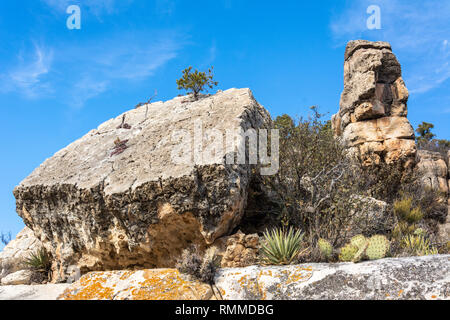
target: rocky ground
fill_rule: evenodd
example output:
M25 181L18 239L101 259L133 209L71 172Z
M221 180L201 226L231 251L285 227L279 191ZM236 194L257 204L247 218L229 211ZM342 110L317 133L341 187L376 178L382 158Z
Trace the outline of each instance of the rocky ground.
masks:
M159 269L132 271L93 272L83 276L78 282L71 284L28 286L0 286L0 299L8 300L17 299L44 299L91 300L209 300L214 299L237 300L365 300L402 300L407 299L450 300L450 255L431 256L387 259L358 263L316 264L318 263L287 266L252 266L244 268L225 268L217 273L214 286L191 280L174 269Z

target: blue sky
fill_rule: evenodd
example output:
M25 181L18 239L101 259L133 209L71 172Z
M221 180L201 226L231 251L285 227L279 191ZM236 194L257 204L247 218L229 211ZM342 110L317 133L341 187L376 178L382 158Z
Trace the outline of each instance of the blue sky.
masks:
M16 233L24 226L16 212L12 189L47 158L100 124L147 99L157 90L157 100L167 100L179 94L174 81L189 64L203 70L214 64L219 89L250 87L257 99L275 116L282 114L307 115L309 105L317 105L330 116L338 110L340 94L343 87L343 56L346 42L353 39L383 40L390 42L403 68L403 76L411 95L409 103L409 118L415 128L422 120L434 123L438 137L450 139L450 1L364 1L306 1L198 0L194 1L168 0L145 1L141 0L24 0L0 2L0 104L3 115L0 169L0 231ZM74 4L81 7L81 30L70 30L66 27L67 7ZM381 8L381 30L367 30L367 7L374 4Z

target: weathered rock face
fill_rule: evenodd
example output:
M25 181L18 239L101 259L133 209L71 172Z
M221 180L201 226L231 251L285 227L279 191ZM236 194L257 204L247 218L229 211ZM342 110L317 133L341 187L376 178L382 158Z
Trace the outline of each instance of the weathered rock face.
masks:
M450 152L448 153L448 157L446 160L445 156L438 152L419 150L417 154L417 164L416 168L421 177L423 186L425 188L429 188L440 193L442 202L448 205L447 215L445 223L439 225L439 238L444 242L450 241L450 169L448 164L450 159Z
M25 227L22 231L17 234L16 238L11 241L3 250L0 254L0 279L8 274L18 271L23 269L23 261L27 258L33 253L40 249L42 245L40 241L36 238L32 230L27 227Z
M315 264L288 266L270 266L266 267L254 266L243 268L220 269L214 281L219 292L207 285L187 279L177 271L172 269L131 271L101 272L94 272L86 275L68 288L60 298L72 300L81 299L89 300L93 299L176 300L184 299L203 300L215 299L236 300L349 300L360 299L364 300L431 299L450 299L450 255L445 255L376 260L361 263Z
M389 163L396 161L403 161L407 167L413 164L416 152L416 147L414 139L414 131L407 118L407 102L409 95L408 91L401 76L401 67L391 49L390 43L382 42L373 42L362 40L348 42L345 54L344 73L344 89L341 96L339 113L332 117L332 125L336 135L341 137L342 141L348 148L349 154L360 158L363 163L368 165L382 161Z
M230 267L244 267L252 265L257 264L258 260L258 256L260 243L259 236L256 234L249 234L247 235L239 231L235 234L231 236L222 238L218 240L218 243L221 239L225 243L219 248L218 253L221 257L221 267L225 268Z
M239 146L245 145L245 137L238 137L234 145L225 138L227 130L266 128L270 126L270 114L256 102L249 89L231 89L193 102L187 97L179 97L166 102L158 102L137 108L104 123L47 160L19 185L14 191L18 213L39 238L55 259L53 278L59 280L63 279L67 266L77 264L83 271L113 269L122 269L135 266L151 268L160 267L173 267L178 256L188 244L195 243L205 246L221 236L226 235L238 224L243 214L253 165L243 164L226 164L225 157L234 155ZM192 161L173 161L196 150L201 150L188 158ZM206 129L215 129L224 135L219 137ZM203 138L203 146L196 141Z

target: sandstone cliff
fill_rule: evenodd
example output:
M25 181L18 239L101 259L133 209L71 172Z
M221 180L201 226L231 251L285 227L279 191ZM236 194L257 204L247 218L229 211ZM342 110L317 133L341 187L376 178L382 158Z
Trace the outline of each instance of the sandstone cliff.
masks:
M396 161L402 161L407 166L411 166L414 162L416 147L414 139L414 131L407 118L407 102L409 94L401 75L401 66L392 52L390 44L385 42L373 42L362 40L348 42L345 53L344 72L344 89L341 96L339 113L332 117L332 126L336 134L348 148L349 154L357 157L365 164L378 163L382 161L389 163Z

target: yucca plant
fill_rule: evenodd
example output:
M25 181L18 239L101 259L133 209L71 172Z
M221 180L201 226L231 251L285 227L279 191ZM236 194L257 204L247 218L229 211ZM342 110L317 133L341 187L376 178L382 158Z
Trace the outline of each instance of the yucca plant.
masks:
M438 254L438 250L432 246L429 240L422 235L408 235L402 239L401 246L406 249L409 254L416 256L433 255Z
M29 268L35 271L40 272L49 272L51 267L51 257L43 247L35 252L31 253L29 257L25 259L24 264Z
M281 229L274 229L271 231L266 231L264 234L264 240L262 244L261 251L264 263L274 265L284 265L291 264L294 260L301 252L304 234L300 230L294 231L291 227L289 230Z

